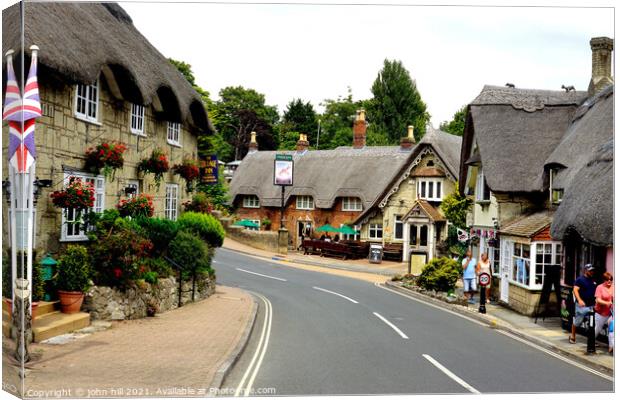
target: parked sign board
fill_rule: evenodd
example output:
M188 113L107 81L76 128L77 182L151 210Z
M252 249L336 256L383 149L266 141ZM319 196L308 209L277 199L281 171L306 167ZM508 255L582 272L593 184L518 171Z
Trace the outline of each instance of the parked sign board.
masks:
M293 186L293 159L292 155L286 154L277 154L274 163L274 185L287 186Z

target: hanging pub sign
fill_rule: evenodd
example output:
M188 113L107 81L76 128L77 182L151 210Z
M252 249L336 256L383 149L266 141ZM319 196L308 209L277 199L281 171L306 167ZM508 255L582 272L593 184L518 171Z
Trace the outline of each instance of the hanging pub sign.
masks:
M292 155L286 154L276 154L276 157L274 161L274 185L287 186L293 186L293 159Z
M218 160L216 155L208 155L205 161L202 162L202 181L204 184L213 185L218 183Z

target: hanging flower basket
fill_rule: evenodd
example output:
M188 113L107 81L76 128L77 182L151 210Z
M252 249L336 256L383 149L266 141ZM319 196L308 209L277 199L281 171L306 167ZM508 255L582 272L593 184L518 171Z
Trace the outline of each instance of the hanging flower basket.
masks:
M70 177L68 185L62 190L53 192L50 196L54 205L59 208L66 209L86 210L93 207L95 199L94 194L94 188L91 183L83 182L81 178L74 177Z
M182 177L186 182L186 189L187 193L193 192L193 187L194 181L198 179L200 172L197 161L189 159L184 159L182 163L174 165L173 169L174 173Z
M138 165L138 172L150 173L154 174L155 183L158 189L163 178L164 173L168 172L170 168L168 160L165 154L159 149L154 149L150 157L146 159L142 159Z
M141 194L126 200L121 200L116 206L119 212L122 217L129 216L133 218L140 217L152 217L154 214L154 208L152 198L152 196L145 194Z
M107 178L111 176L113 181L116 170L122 168L124 164L123 154L127 149L126 145L119 143L110 143L104 142L96 147L87 149L86 154L86 169L93 173L98 174L102 172L105 177Z

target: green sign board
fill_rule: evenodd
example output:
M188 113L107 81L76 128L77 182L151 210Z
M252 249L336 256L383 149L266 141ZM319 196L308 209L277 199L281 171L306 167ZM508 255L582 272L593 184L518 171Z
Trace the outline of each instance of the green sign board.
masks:
M276 161L292 161L293 159L292 155L286 154L276 154Z

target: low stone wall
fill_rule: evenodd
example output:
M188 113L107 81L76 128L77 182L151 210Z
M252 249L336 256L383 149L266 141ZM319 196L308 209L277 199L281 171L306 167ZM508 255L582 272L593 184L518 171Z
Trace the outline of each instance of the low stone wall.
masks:
M227 237L252 247L259 249L279 253L279 235L277 231L261 231L249 230L242 227L232 225L232 219L225 217L223 218L219 218L226 232Z
M145 282L133 283L123 291L119 289L102 286L94 286L86 293L82 309L90 313L93 320L118 320L143 318L147 316L147 306L151 303L156 305L159 313L178 308L178 294L179 286L178 281L173 277L169 278L159 279L157 284L150 284ZM206 276L196 277L195 301L204 300L215 292L215 281ZM192 280L182 282L181 299L183 305L192 301Z

